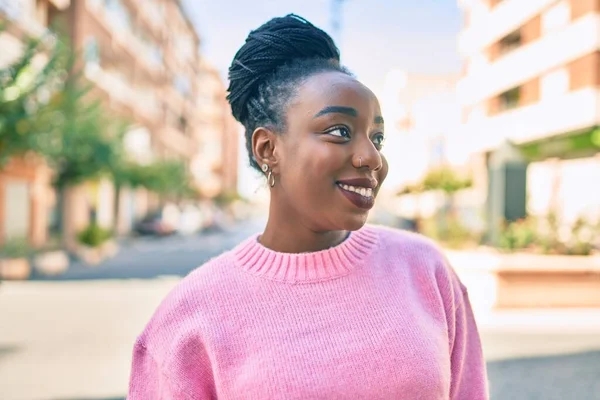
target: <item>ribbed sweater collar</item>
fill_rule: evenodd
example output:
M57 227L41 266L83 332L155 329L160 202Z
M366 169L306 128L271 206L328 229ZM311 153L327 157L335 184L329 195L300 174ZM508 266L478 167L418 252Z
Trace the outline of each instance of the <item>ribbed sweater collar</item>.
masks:
M235 248L233 252L237 265L249 274L276 281L290 283L310 283L334 279L348 274L363 264L377 243L377 233L373 228L366 226L359 230L352 232L345 241L334 247L322 251L303 253L282 253L271 250L262 245L258 240L260 234L254 234Z

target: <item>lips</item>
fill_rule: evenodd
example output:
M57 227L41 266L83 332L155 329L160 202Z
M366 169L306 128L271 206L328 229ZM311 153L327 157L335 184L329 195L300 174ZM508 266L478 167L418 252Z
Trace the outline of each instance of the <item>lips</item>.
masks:
M359 178L355 179L350 179L339 181L337 182L337 186L345 197L355 206L362 209L371 209L374 205L374 190L377 186L377 181L366 178Z

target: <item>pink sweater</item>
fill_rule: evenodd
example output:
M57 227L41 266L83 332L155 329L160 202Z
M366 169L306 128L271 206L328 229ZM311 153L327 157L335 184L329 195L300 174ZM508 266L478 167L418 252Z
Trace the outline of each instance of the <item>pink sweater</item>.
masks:
M207 399L394 399L423 400L450 399L473 400L488 399L487 376L479 337L466 290L435 246L421 236L385 228L366 226L334 248L314 253L294 254L277 253L262 246L254 235L234 249L210 261L184 279L164 300L135 344L128 400Z

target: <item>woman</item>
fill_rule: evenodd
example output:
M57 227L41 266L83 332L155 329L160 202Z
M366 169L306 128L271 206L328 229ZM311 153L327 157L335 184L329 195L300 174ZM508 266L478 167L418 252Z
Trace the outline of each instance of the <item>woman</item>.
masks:
M234 117L245 126L249 163L265 175L271 194L269 217L264 233L252 237L191 273L165 299L135 344L129 400L175 399L487 399L487 381L480 341L465 288L433 244L415 234L364 225L388 170L381 150L384 138L384 122L376 96L339 64L339 52L328 35L302 18L292 15L271 20L250 34L230 66L229 100Z

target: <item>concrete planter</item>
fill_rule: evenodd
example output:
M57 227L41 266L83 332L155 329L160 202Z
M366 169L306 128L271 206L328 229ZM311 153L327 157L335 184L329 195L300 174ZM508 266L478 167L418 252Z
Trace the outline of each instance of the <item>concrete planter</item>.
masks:
M69 259L67 253L63 251L52 251L50 252L42 253L34 257L33 264L35 271L43 275L50 276L60 275L68 269L69 265Z
M493 309L577 307L600 308L600 256L581 256L541 255L521 253L503 254L472 251L447 251L448 258L469 290L474 307L486 311Z
M29 261L25 258L14 258L12 259L0 259L0 280L24 280L28 279L31 273L31 267Z
M542 307L600 307L600 256L574 256L517 254L504 255L501 268L496 271L498 289L497 308Z
M76 255L86 264L90 266L97 265L109 258L114 257L118 252L118 246L116 242L112 240L110 240L97 247L91 247L80 245L76 251Z

